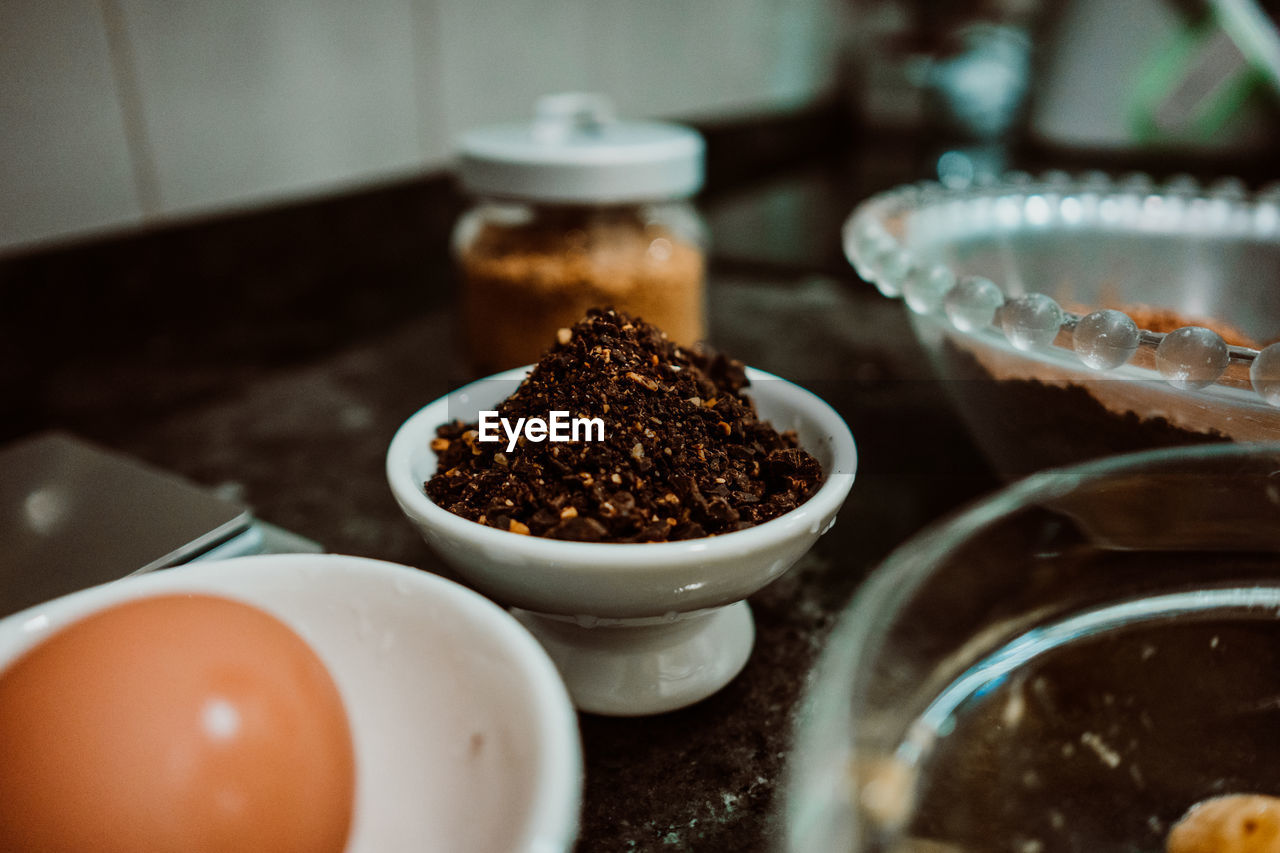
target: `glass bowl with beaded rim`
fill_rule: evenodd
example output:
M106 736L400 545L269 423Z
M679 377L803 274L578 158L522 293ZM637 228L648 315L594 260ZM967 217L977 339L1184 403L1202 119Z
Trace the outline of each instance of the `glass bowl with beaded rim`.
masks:
M1126 454L1032 474L911 538L873 571L829 636L802 702L782 790L785 853L1089 853L1272 850L1280 827L1280 474L1280 444L1224 443ZM1256 843L1225 845L1222 835Z
M915 333L971 431L998 471L1008 477L1124 451L1222 441L1280 441L1280 254L1280 184L1251 193L1239 179L1225 178L1204 186L1184 174L1158 184L1147 175L1049 172L1036 177L1020 172L957 189L929 182L897 188L862 202L845 223L845 252L859 274L887 296L905 301Z

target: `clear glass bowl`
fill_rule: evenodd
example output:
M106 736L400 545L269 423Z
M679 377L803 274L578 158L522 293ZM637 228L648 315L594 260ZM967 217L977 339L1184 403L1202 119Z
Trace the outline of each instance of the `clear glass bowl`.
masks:
M784 796L787 851L1010 851L1014 853L1160 851L1172 823L1203 798L1232 793L1280 794L1280 445L1226 444L1144 452L1033 475L903 545L872 575L841 619L824 651L801 712Z
M1186 176L1159 185L1143 174L1116 179L1100 174L1048 173L1038 178L1015 174L989 184L953 189L930 183L900 188L865 201L848 219L844 233L845 249L856 270L886 295L905 299L918 337L975 436L998 470L1010 477L1119 452L1204 442L1280 440L1280 277L1280 186L1249 194L1238 180L1225 179L1204 189Z

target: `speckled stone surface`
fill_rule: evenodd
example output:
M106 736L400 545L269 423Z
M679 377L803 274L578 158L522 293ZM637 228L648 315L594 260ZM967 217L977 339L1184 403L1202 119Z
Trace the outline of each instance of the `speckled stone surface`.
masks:
M744 672L720 693L690 708L647 719L580 717L587 772L579 850L772 850L778 842L784 771L800 697L825 638L868 570L920 527L996 485L993 476L961 427L913 340L899 303L884 299L850 273L832 273L831 257L838 257L839 219L829 212L808 225L825 233L805 238L827 248L810 267L740 257L716 266L709 292L713 343L746 362L805 385L832 403L850 423L860 448L860 472L836 526L795 569L751 599L758 639ZM63 359L55 372L36 377L42 410L27 418L34 425L56 425L245 500L260 518L315 540L331 551L386 559L449 574L397 510L382 473L385 450L396 428L410 413L468 378L457 358L453 307L448 300L404 300L396 320L362 335L336 336L332 346L308 346L304 354L284 359L253 355L272 334L247 315L238 338L209 343L199 359L185 354L180 333L116 357ZM752 194L739 195L708 213L731 245L763 245L731 230L767 227L771 216L758 213L770 193L794 188L786 179ZM321 340L334 311L298 318L288 334ZM788 246L785 235L772 234L775 245Z

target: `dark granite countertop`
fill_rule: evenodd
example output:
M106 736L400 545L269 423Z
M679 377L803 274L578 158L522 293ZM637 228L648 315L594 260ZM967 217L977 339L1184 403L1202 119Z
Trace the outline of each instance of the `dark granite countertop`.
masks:
M385 482L382 461L392 433L410 413L469 378L458 353L448 266L440 253L421 250L419 234L448 222L457 210L421 186L385 188L353 200L189 226L0 263L0 289L6 320L4 439L54 425L242 498L264 520L320 542L327 550L390 560L449 574L397 509ZM859 444L860 471L835 528L791 572L750 599L757 623L756 645L744 671L722 692L690 708L646 719L580 717L587 769L580 850L769 850L778 840L783 773L799 699L828 632L864 577L887 553L925 525L997 485L913 340L901 303L884 299L846 268L838 246L840 221L866 193L921 175L909 157L891 155L822 161L716 194L703 204L717 245L708 294L713 344L751 364L805 385L829 401L847 419Z

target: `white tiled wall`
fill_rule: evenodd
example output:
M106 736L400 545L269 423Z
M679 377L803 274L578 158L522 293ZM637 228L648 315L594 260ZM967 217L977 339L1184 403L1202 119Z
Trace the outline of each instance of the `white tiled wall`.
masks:
M0 245L18 244L54 234L90 231L104 227L141 222L142 212L135 190L133 172L102 15L95 0L5 0L0 3Z
M91 232L256 205L429 171L448 164L451 138L469 126L525 117L535 96L553 91L588 90L608 92L626 116L721 116L795 106L820 95L832 84L846 3L841 0L359 0L219 0L2 0L0 15L0 251L18 251L40 242L75 239Z
M622 111L629 115L687 115L706 116L800 103L831 86L839 41L842 4L825 0L668 0L664 2L636 2L632 0L598 0L590 6L592 32L587 44L588 64L599 88L612 94Z
M176 213L196 212L210 206L275 198L292 190L381 177L417 167L424 155L419 144L413 83L415 71L409 0L362 0L358 3L303 0L226 0L176 3L171 0L119 0L137 72L145 130L153 155L161 210Z

